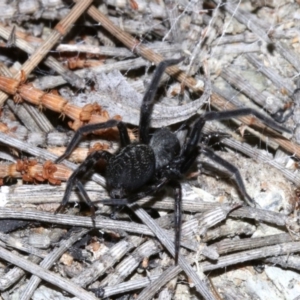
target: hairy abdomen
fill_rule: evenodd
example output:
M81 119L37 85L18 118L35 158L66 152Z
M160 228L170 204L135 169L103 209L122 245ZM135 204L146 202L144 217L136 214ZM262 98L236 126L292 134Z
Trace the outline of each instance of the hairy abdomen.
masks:
M137 190L144 185L151 179L154 177L155 171L155 157L153 151L150 146L143 144L130 144L124 148L117 154L110 159L107 166L106 171L106 179L108 188L110 191L112 196L116 198L120 198L126 196L126 194L131 192Z

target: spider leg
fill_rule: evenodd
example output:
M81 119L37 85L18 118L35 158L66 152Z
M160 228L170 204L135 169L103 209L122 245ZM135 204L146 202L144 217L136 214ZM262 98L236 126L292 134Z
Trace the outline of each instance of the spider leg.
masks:
M149 186L143 190L139 192L129 195L127 198L117 199L112 198L108 199L100 200L99 202L106 205L126 205L137 201L145 197L153 194L159 191L163 186L167 184L169 180L165 177L158 180L152 185Z
M199 149L193 141L192 146L188 152L188 156L185 152L185 158L182 163L180 169L182 174L185 174L190 168L195 161L199 153ZM213 139L217 140L217 143L221 142L221 140L225 138L229 138L230 136L229 134L217 132L210 132L212 133L200 135L200 142L202 146L208 146L208 145Z
M120 120L117 126L119 131L120 139L121 148L123 148L131 143L130 140L128 133L127 128L125 124L122 122Z
M88 195L83 185L78 179L75 184L81 196L89 207L91 212L91 216L94 221L95 219L95 214L96 208L95 206Z
M218 120L222 120L241 116L246 115L253 115L262 121L267 125L272 128L278 131L290 132L290 130L278 124L270 118L267 117L262 114L251 108L242 108L238 109L229 111L213 111L207 112L201 115L195 122L190 131L182 148L181 153L179 159L179 163L181 172L184 173L188 171L197 155L197 150L198 144L201 138L202 130L204 126L206 121ZM208 148L202 146L199 152L201 152L215 161L219 163L229 170L234 176L234 179L241 193L249 204L254 204L252 199L247 193L243 183L243 181L238 170L232 165L227 162L220 157L215 154Z
M181 174L185 174L191 167L195 161L199 153L199 152L198 148L195 148L193 152L191 152L187 157L186 155L182 161L181 160L180 166L180 170Z
M91 133L92 132L101 129L105 129L117 126L119 130L121 146L123 147L129 144L131 142L130 141L126 127L124 123L120 121L116 120L109 120L109 121L102 123L90 124L80 127L75 133L66 150L65 149L65 153L55 160L55 163L59 163L63 160L70 155L81 139L83 134Z
M173 59L161 61L158 65L156 69L152 80L143 98L141 108L139 126L139 135L141 143L148 144L150 139L149 134L150 120L153 107L154 103L153 100L158 88L159 82L163 74L167 67L178 64L183 61L184 57L177 59Z
M72 189L74 185L78 188L79 192L90 208L93 216L95 215L95 207L93 203L92 203L83 186L79 181L79 179L83 177L87 172L91 170L100 159L104 159L104 160L108 161L112 155L112 154L106 151L96 151L92 153L86 158L86 159L72 174L69 178L68 180L63 199L60 205L57 209L55 213L58 213L64 209L67 205Z
M183 147L182 148L181 155L188 156L197 146L201 136L201 132L206 122L206 121L219 120L224 120L238 117L248 115L253 115L264 123L271 128L277 131L281 131L291 133L291 131L283 126L279 125L278 123L255 110L251 108L243 108L239 109L226 111L213 111L207 112L201 115L194 124L189 134Z
M175 263L177 266L178 262L180 246L181 235L182 215L182 192L180 183L177 181L174 180L170 181L168 185L173 188L174 192L175 207L174 211L175 231Z
M175 232L175 263L177 266L179 257L180 243L181 234L182 212L182 192L180 183L175 180L168 181L170 180L165 177L159 180L153 185L149 186L146 190L132 195L127 198L119 199L107 199L99 201L103 204L108 205L126 205L135 202L140 199L144 198L146 196L151 195L159 190L166 185L170 186L174 190L175 206L174 212Z
M271 128L277 131L291 133L291 131L283 126L280 125L272 119L251 108L241 108L239 109L232 110L226 111L213 111L207 112L200 116L204 121L204 122L214 120L223 120L248 115L253 115L264 123Z
M190 153L194 152L199 142L202 132L201 132L205 124L205 120L201 117L199 117L192 127L188 135L182 148L182 150L180 156L183 157L187 158L192 154Z
M255 204L254 200L250 197L246 191L243 180L238 169L233 165L216 154L210 149L208 147L204 147L200 149L201 150L199 151L208 157L215 162L219 164L229 171L232 174L232 178L235 182L239 190L243 197L250 206L255 207L256 204Z

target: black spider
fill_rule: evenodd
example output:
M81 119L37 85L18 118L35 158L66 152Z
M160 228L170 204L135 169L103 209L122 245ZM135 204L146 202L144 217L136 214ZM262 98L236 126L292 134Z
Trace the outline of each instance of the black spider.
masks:
M228 111L211 111L200 115L192 125L182 146L174 133L165 127L157 130L151 136L150 132L150 119L154 103L154 99L158 86L159 80L167 67L180 63L184 58L161 61L157 67L152 80L143 99L140 112L139 133L139 141L131 144L125 123L115 120L110 120L104 123L87 125L80 128L75 134L64 154L57 159L56 164L69 156L80 140L82 135L97 130L117 126L119 131L121 148L115 155L105 151L96 151L90 154L86 159L73 173L69 178L62 202L56 212L60 211L66 207L72 188L76 186L80 194L89 206L92 212L92 217L95 217L95 208L84 188L80 180L101 158L107 161L106 172L106 182L111 200L102 201L107 204L124 205L136 201L159 190L166 185L173 187L175 198L175 262L178 262L180 242L182 201L181 188L179 180L190 168L200 153L205 155L228 170L231 174L240 192L249 205L254 206L254 202L247 193L241 176L237 168L216 154L203 140L202 129L206 121L227 119L252 114L269 126L278 131L290 131L270 119L250 108L244 108Z

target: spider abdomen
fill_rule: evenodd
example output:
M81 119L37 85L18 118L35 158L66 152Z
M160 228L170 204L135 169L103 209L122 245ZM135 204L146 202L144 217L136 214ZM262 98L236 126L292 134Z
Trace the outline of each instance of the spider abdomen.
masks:
M111 198L121 198L127 195L126 194L139 189L152 179L155 173L155 158L154 153L150 146L143 144L130 144L124 148L117 154L110 159L107 165L106 172L106 179L108 188L110 191Z

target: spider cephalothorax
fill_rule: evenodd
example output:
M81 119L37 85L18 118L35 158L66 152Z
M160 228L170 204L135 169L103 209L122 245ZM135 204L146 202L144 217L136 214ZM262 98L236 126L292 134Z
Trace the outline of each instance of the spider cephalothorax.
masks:
M138 200L147 195L153 194L166 185L172 187L174 191L175 205L175 262L178 262L180 242L181 220L181 191L180 180L193 164L199 154L203 154L229 171L240 192L249 205L254 205L254 202L247 193L241 176L237 168L214 153L215 152L202 141L202 130L206 121L227 119L251 114L258 118L269 126L278 131L289 131L272 120L252 109L246 108L220 112L210 111L198 116L189 130L181 147L176 135L167 128L158 129L150 136L150 121L155 96L160 78L167 67L180 63L183 58L162 61L157 67L155 73L142 101L139 126L139 141L131 144L125 123L117 120L110 120L104 123L87 125L80 128L75 134L64 154L57 159L56 163L60 162L70 154L79 142L83 134L106 128L117 126L120 134L120 150L114 155L106 151L96 151L90 154L86 159L73 173L69 178L63 200L57 212L66 206L73 186L75 185L83 198L91 208L93 218L95 214L95 207L86 192L80 180L87 172L95 166L99 159L107 160L106 174L107 189L112 200L102 201L107 204L125 205Z

